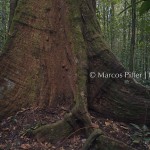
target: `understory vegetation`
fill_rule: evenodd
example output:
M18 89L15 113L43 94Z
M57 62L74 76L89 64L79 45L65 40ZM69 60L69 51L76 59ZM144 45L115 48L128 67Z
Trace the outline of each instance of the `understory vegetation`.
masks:
M134 69L130 71L133 71L142 74L142 78L138 79L137 80L143 84L149 86L150 84L149 76L150 68L150 12L146 12L150 6L149 1L146 1L144 5L142 1L135 1L133 4L131 0L98 0L97 3L97 16L99 20L105 38L109 44L110 48L127 69L130 70L130 65ZM130 59L134 59L134 63L132 64L130 60ZM145 77L145 71L147 75ZM134 47L132 50L132 46Z

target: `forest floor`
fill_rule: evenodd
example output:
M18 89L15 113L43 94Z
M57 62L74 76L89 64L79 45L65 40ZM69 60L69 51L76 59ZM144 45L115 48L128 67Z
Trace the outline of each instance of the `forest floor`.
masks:
M20 111L15 114L17 115L15 115L3 120L0 123L0 150L54 150L81 150L83 145L86 141L86 137L82 136L85 135L78 132L76 132L69 137L63 140L64 141L59 141L54 145L50 143L44 142L46 143L41 143L41 142L33 138L29 138L25 135L29 130L34 129L42 125L49 123L53 123L57 121L58 120L62 119L67 110L66 109L62 107L61 109L57 110L58 109L45 110L37 108L35 109L31 108L29 109L23 109ZM118 140L121 141L126 144L133 147L137 150L148 150L150 145L146 144L138 143L135 144L132 139L132 137L134 133L135 132L131 126L124 123L102 118L97 119L94 113L92 111L91 113L92 119L94 123L99 125L99 126L106 135L110 137Z

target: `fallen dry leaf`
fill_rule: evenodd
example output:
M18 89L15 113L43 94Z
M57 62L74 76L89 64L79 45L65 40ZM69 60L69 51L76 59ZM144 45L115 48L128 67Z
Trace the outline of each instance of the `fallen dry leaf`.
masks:
M92 127L98 129L99 127L99 125L94 123L92 123Z
M31 145L27 144L22 144L20 147L23 149L27 149L27 150L31 148Z
M110 121L105 121L105 125L108 126L110 126L112 122Z
M119 129L116 124L113 124L113 128L115 131L119 131Z
M129 128L124 126L120 126L122 129L129 130Z
M9 131L11 129L7 128L4 128L1 130L5 131Z
M0 145L0 149L3 149L7 146L4 145Z

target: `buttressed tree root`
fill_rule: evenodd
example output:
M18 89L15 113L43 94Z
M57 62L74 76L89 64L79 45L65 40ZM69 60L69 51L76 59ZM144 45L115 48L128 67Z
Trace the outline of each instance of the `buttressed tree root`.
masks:
M45 141L55 142L64 138L77 131L81 128L84 130L88 138L83 148L85 150L87 150L93 147L99 150L131 150L133 149L124 144L108 137L103 134L101 130L96 128L92 123L88 109L89 108L102 114L120 120L130 121L142 124L145 113L147 116L146 123L150 123L150 109L149 94L150 90L136 83L132 78L128 79L130 84L125 83L125 77L119 80L111 79L88 79L88 71L99 72L97 71L106 72L123 73L125 69L110 51L103 39L103 38L95 13L95 3L92 3L93 0L44 0L37 2L34 0L20 0L18 3L10 29L11 36L6 47L7 51L0 60L0 110L1 108L0 118L3 118L14 113L24 107L37 106L42 108L56 106L63 102L69 105L70 111L64 118L64 119L52 124L45 125L35 130L31 131L31 134L41 141Z
M75 107L72 109L71 113L67 115L64 119L54 124L44 126L32 132L38 138L43 139L45 138L51 142L66 137L80 128L85 128L86 134L88 138L83 148L83 150L88 150L93 147L98 150L131 150L134 149L130 147L123 143L105 136L100 129L95 129L95 128L92 124L89 113L88 112L86 103L88 102L90 106L88 106L97 110L100 105L97 105L97 107L93 104L95 99L90 97L91 101L87 101L88 99L83 98L80 93L77 93L79 99L75 99L76 103ZM89 47L88 51L88 55L90 64L90 70L94 69L94 71L99 71L99 69L105 70L106 69L105 65L108 67L108 71L122 72L126 70L122 67L122 66L116 59L110 51L109 53L108 47L104 44L106 43L102 40L102 36L100 30L98 30L98 34L96 29L99 29L97 21L96 20L92 14L92 9L90 3L90 1L83 0L80 6L80 11L82 18L80 23L81 23L83 27L81 32L83 32L85 42L86 42L88 47ZM112 80L111 80L103 82L101 80L97 80L93 82L95 83L95 88L91 85L89 85L91 91L89 91L91 97L94 94L92 93L96 87L97 91L97 92L101 93L101 88L107 86L106 88L108 88L111 84L115 84L117 82ZM85 88L87 78L89 77L85 76L85 72L81 72L79 77L78 78L80 85L80 92L84 89L86 92L86 86ZM97 59L100 61L98 65L95 63ZM83 79L80 78L81 74L86 77ZM73 19L71 23L75 23L74 27L77 22L77 20L73 22ZM93 63L95 66L99 66L101 67L96 68L93 67ZM82 66L78 66L78 69L81 70ZM77 41L77 44L84 44L82 43ZM115 70L115 66L117 66L117 68L119 70ZM72 11L74 10L73 6L72 8L71 6ZM134 80L130 79L129 80L133 82L133 81ZM103 54L107 56L100 55ZM103 66L100 65L106 64ZM100 89L97 87L100 86ZM114 62L114 66L112 66L113 64ZM93 103L92 101L91 99L93 99ZM110 109L106 108L108 109L106 112ZM98 93L95 94L94 96ZM109 69L110 66L110 70Z
M81 114L78 110L77 114L75 113L74 115L71 113L67 115L66 116L64 119L53 124L43 126L39 128L34 131L32 131L32 135L36 137L37 139L38 140L43 141L47 141L53 143L55 143L59 141L59 140L66 139L67 141L66 137L71 137L69 136L73 134L71 133L77 133L75 132L79 130L77 129L83 129L87 132L85 132L88 138L87 138L86 142L83 147L83 150L89 150L92 148L94 148L96 150L121 150L119 149L126 150L135 150L123 143L108 137L104 135L102 131L93 125L91 121L89 123L89 116L84 115L86 114ZM85 119L86 117L87 119L86 121ZM84 119L82 119L83 116Z
M84 37L85 42L87 45L87 50L89 62L89 73L94 72L97 76L94 78L89 78L88 87L88 103L89 108L103 115L103 116L110 117L116 119L120 121L129 122L140 124L150 124L150 89L145 87L142 85L136 82L133 78L124 74L128 72L117 59L111 51L105 41L95 14L92 10L91 3L90 5L91 0L85 0L81 8L82 18L82 30ZM114 74L122 74L122 78L113 78L98 77L98 73L103 73Z

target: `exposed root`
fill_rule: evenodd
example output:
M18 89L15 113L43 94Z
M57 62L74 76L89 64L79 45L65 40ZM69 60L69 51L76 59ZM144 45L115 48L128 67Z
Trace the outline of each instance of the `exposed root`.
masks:
M82 129L86 131L86 135L90 136L89 137L86 142L83 148L83 150L89 150L92 148L99 150L121 150L119 149L126 150L134 150L125 144L116 140L110 138L104 135L102 131L99 129L94 129L95 127L93 126L92 128L92 122L90 122L89 117L87 114L88 113L82 114L80 110L76 112L74 108L72 112L73 113L70 113L64 117L64 119L57 122L53 124L47 125L45 125L39 128L34 131L32 131L33 135L37 138L38 141L42 142L47 141L53 143L55 143L59 141L60 140L68 138L73 133L79 132L81 128Z
M101 130L97 129L99 130L96 130L90 135L85 144L83 148L83 150L91 150L89 149L94 148L94 150L134 150L133 148L129 147L125 144L116 140L110 138L102 134Z
M64 118L64 119L57 122L53 124L51 124L45 125L31 132L33 133L30 133L38 139L38 140L43 141L48 141L56 143L55 142L69 136L72 132L76 131L78 128L87 127L92 127L92 123L89 116L88 117L88 113L87 113L80 111L74 107L74 110L73 108L72 113L67 114ZM85 128L86 134L89 135L93 130L92 128Z
M84 37L84 39L87 44L87 50L89 61L89 73L94 71L95 77L89 78L88 87L88 100L89 108L96 112L97 112L108 118L113 118L120 121L127 122L133 122L137 124L150 124L150 89L147 88L141 85L134 80L131 75L126 75L127 70L123 66L117 59L111 51L107 44L106 44L98 22L96 18L95 12L92 11L90 1L84 0L81 6L82 18L82 30ZM104 74L120 74L122 77L109 76L101 75Z
M96 147L97 145L96 149L99 150L136 150L132 148L121 142L108 137L104 135L100 136L97 140L97 144Z
M42 142L43 141L48 141L52 143L54 143L58 141L59 140L61 140L66 137L70 135L74 130L74 125L75 125L73 121L70 116L65 117L64 119L57 122L53 124L48 124L41 127L37 129L32 131L33 136L34 136L39 140Z
M95 140L101 135L102 135L102 131L98 129L96 130L94 130L94 131L89 137L86 141L86 142L83 147L83 150L89 150L89 149L92 145Z

